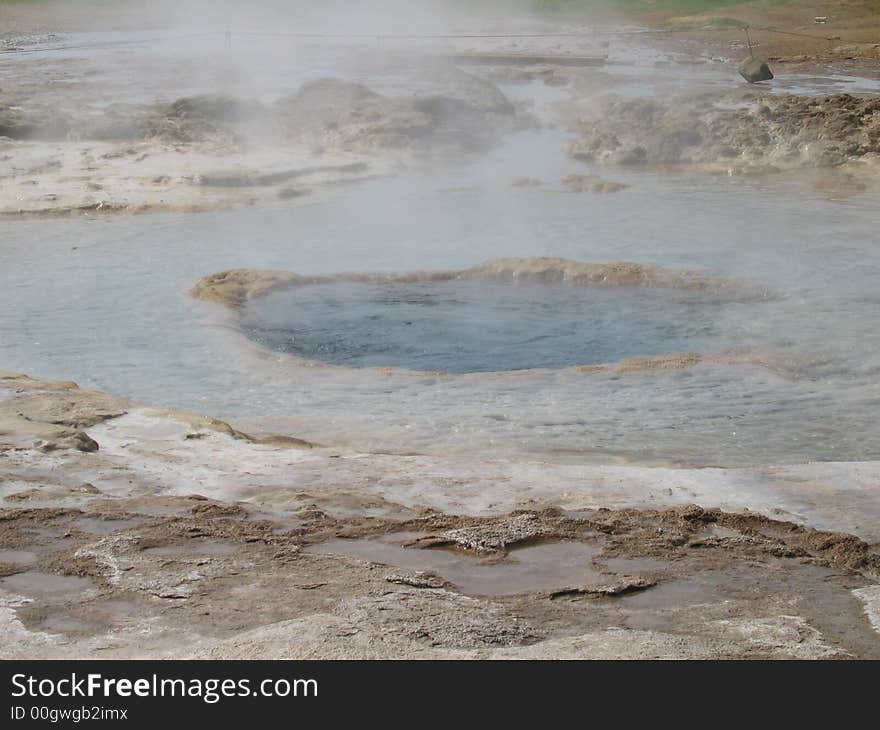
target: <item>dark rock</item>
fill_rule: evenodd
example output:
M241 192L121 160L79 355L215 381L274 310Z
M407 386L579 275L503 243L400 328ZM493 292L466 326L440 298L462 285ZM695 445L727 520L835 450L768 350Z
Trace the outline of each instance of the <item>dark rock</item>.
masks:
M95 452L99 450L99 444L86 433L82 431L78 431L71 436L70 440L72 448L84 452Z
M746 60L739 68L739 72L744 79L750 83L772 80L774 76L766 62L753 57Z
M74 449L83 452L95 452L99 450L99 444L83 431L64 430L59 432L52 437L35 442L35 446L45 453L47 453L61 449Z

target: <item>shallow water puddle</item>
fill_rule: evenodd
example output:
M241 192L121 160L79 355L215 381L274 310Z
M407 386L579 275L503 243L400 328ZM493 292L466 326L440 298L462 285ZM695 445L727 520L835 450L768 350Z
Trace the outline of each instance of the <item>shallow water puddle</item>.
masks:
M106 535L122 529L131 529L147 523L149 519L105 519L94 517L80 517L76 523L76 527L86 532L97 535Z
M2 578L0 578L0 587L11 592L42 599L71 598L77 594L84 593L94 586L92 581L87 578L75 576L60 575L33 570Z
M598 571L590 562L602 551L600 546L576 542L549 543L511 550L507 557L497 562L446 550L407 548L389 541L401 538L398 534L381 539L361 540L336 539L306 548L306 552L339 555L385 564L406 570L434 572L446 579L464 594L478 596L499 596L553 590L563 587L606 584L611 578Z
M87 635L115 628L136 620L145 608L136 601L123 598L112 598L88 603L77 602L62 606L51 607L48 611L39 609L35 614L29 615L25 612L25 624L32 624L37 630L70 635Z
M92 623L104 626L118 625L137 620L138 615L143 612L143 605L137 601L129 598L112 598L104 600L100 600L85 606L72 607L71 613L63 615L52 613L52 619L59 622L68 621L72 627L76 622L85 623ZM68 630L77 630L72 628Z
M54 613L47 616L38 622L39 629L45 631L52 633L73 634L90 634L104 628L104 623L93 619L79 617L63 614Z
M880 658L880 642L856 597L841 585L834 570L822 567L771 560L770 564L695 570L687 575L662 581L649 592L621 596L616 604L626 614L625 625L630 629L663 631L673 629L684 612L695 612L697 606L714 606L719 617L733 611L737 605L754 605L770 596L781 594L786 596L785 608L781 609L778 604L764 608L765 618L775 616L781 611L786 615L801 616L827 640L858 653L863 658ZM651 572L653 560L612 560L602 561L611 569L638 568Z
M29 551L10 549L3 550L0 550L0 563L9 563L29 565L35 563L38 558L37 554Z

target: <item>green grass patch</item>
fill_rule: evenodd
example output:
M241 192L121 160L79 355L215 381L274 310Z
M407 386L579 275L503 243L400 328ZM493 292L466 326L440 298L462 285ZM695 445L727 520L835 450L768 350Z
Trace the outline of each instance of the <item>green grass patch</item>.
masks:
M717 28L740 28L740 29L748 27L748 24L736 18L724 17L711 17L706 21L706 25Z
M665 12L677 14L694 14L726 8L730 8L751 3L754 0L535 0L535 5L540 9L550 11L572 11L593 9L631 11L648 11ZM789 1L787 0L775 0L776 4Z

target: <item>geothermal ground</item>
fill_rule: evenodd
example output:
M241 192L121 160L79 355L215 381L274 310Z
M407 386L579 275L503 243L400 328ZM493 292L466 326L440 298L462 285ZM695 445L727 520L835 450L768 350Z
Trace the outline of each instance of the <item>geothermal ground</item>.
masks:
M345 38L298 37L236 18L195 21L137 11L93 21L67 6L6 5L0 57L0 368L0 480L0 658L880 658L880 519L876 307L880 86L868 16L773 9L764 17L750 4L736 11L746 22L824 36L821 41L756 31L757 49L778 75L771 84L745 85L735 68L747 53L736 29L709 16L574 19L455 14L382 34L362 18Z
M751 482L765 493L754 502L745 491L733 491L720 474L652 469L478 463L413 455L365 454L313 445L283 436L254 438L212 419L143 407L65 383L51 383L6 373L2 381L3 510L0 514L0 581L5 657L415 658L878 657L880 555L869 543L850 534L806 528L767 501L789 502L795 483L823 477L822 470L794 469L773 475L738 472L734 482ZM533 486L534 471L547 470L541 481L566 490L564 499ZM696 507L707 499L726 503L727 510ZM806 514L808 524L834 520L828 515ZM640 508L625 508L640 493ZM866 530L876 540L875 522Z

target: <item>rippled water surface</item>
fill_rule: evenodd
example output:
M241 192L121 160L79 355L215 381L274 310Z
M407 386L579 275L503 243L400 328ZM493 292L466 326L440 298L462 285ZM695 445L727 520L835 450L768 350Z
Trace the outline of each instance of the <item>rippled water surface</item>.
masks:
M252 427L287 431L320 442L374 448L573 459L625 459L723 465L880 458L880 292L880 199L876 185L837 192L805 175L746 178L592 169L565 156L566 135L550 129L513 135L486 159L332 190L327 194L201 215L163 214L136 216L0 221L0 368L50 378L67 379L153 404L192 409ZM242 337L221 307L193 302L185 293L200 276L232 267L284 269L306 274L459 269L502 256L556 256L590 262L630 261L696 270L762 287L771 294L766 300L719 304L653 294L610 291L516 290L409 289L386 307L381 288L277 294L249 314L275 346L292 331L309 356L358 368L306 367ZM474 371L598 362L687 350L712 355L697 367L663 371L582 373L561 370L498 376L483 371L457 376L379 372L364 365ZM613 195L570 194L560 182L566 175L592 172L631 186ZM439 298L440 319L408 297ZM514 188L509 181L520 176L539 178L544 185ZM423 352L443 353L443 361L417 362ZM297 332L293 312L307 318L307 332ZM400 329L419 326L420 337L399 336ZM323 304L330 296L341 304L332 314ZM517 98L529 95L528 87L516 87Z
M508 186L509 174L535 171L533 158L510 146L487 165L435 175L415 175L347 189L331 198L200 215L171 215L1 222L4 285L0 291L0 360L4 368L80 382L155 404L182 407L291 431L316 440L370 447L594 455L598 452L635 458L730 464L879 457L880 354L877 227L880 207L871 191L835 202L796 183L697 177L623 176L633 187L613 196L594 196ZM712 339L702 344L712 352L746 351L762 353L770 365L708 363L687 370L619 375L552 372L511 379L477 375L456 378L378 375L369 369L296 368L244 345L216 306L192 303L185 291L204 273L242 266L320 273L460 268L501 255L552 255L593 262L626 260L703 270L764 285L778 296L761 303L733 303L696 315L711 318ZM521 139L540 158L542 139ZM556 157L557 174L577 168ZM623 342L621 354L634 354L636 342ZM448 191L452 184L472 186L467 192ZM669 351L686 344L671 336Z
M332 283L293 287L254 301L242 323L249 336L265 346L311 360L352 367L389 366L412 370L460 373L549 368L608 363L631 358L711 348L714 332L713 320L722 306L690 293L657 291L639 288L607 288L521 282L503 283L479 280L403 284Z

